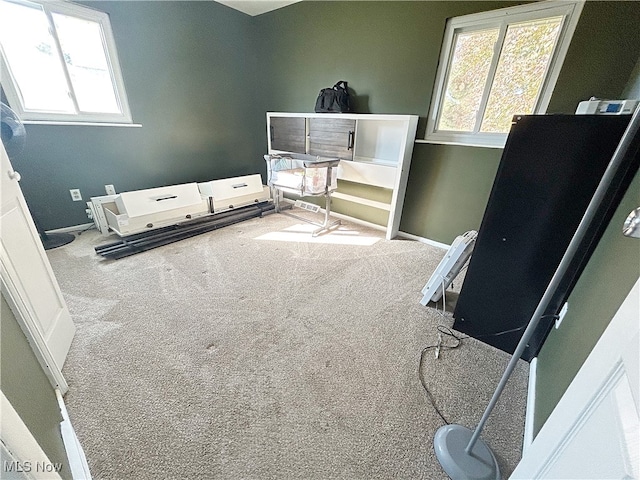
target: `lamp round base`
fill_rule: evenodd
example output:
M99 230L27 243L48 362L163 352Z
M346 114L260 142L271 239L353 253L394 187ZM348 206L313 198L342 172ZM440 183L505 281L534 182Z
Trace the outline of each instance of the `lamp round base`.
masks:
M48 250L62 246L72 242L75 238L75 236L69 233L52 233L46 234L40 234L44 249Z
M459 425L445 425L438 430L434 437L434 447L437 458L443 468L452 480L500 480L500 472L495 456L488 446L482 439L478 438L471 452L466 454L465 450L473 434L472 430Z

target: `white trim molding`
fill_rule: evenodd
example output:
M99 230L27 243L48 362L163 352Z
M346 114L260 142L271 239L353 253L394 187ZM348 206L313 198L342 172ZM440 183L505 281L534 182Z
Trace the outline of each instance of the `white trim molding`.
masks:
M63 397L59 389L55 389L56 396L63 420L60 425L61 433L67 456L72 476L74 480L92 480L92 478L84 451L79 441L69 418L68 412L64 403Z
M532 443L534 438L535 405L537 365L537 356L530 361L528 384L526 410L525 418L524 435L522 453L523 456Z
M398 236L416 241L430 245L439 248L447 250L450 248L450 245L426 238L405 232L399 230Z

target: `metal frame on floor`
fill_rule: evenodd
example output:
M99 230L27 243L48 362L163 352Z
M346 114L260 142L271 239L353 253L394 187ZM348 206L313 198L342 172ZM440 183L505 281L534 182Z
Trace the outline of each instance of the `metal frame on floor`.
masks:
M95 247L96 253L106 258L113 259L119 259L161 246L237 223L252 218L260 217L273 212L275 208L273 202L263 202L258 204L244 207L235 210L214 214L150 231L126 236L117 241Z

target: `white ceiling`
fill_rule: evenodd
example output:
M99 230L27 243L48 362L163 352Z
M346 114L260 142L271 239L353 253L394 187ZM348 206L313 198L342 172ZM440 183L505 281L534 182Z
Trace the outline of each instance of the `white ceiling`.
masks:
M240 11L246 14L253 16L259 15L295 3L302 0L216 0L217 2Z

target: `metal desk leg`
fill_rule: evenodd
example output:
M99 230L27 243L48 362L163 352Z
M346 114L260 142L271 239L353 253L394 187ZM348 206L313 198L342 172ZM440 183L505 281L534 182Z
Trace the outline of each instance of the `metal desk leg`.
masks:
M317 229L312 232L312 236L315 237L323 233L325 233L339 226L341 223L340 219L330 222L331 201L331 197L329 193L325 193L325 216L323 224Z

